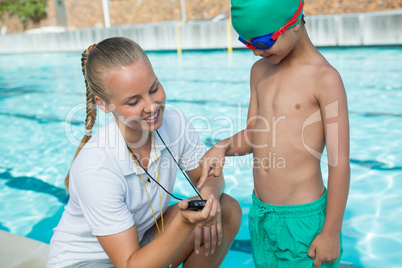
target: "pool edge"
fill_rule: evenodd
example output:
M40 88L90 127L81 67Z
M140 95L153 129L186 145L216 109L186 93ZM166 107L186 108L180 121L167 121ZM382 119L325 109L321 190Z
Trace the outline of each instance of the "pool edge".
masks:
M0 267L19 268L29 267L32 268L41 268L46 267L47 255L48 255L49 245L45 243L32 239L25 237L19 236L6 231L0 230L0 256L2 256L0 259ZM357 266L341 263L339 267L342 268L357 268Z
M8 268L22 268L26 267L35 268L41 268L46 267L47 256L49 247L49 245L39 241L17 235L11 233L6 231L0 230L0 267Z

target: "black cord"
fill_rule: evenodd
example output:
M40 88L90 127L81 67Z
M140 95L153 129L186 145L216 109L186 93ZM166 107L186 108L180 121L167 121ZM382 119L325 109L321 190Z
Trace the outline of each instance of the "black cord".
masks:
M168 151L169 153L172 157L174 161L181 171L184 176L190 184L194 190L200 198L202 201L203 199L200 194L197 188L196 188L188 177L187 175L182 169L174 157L170 150L165 143L158 131L157 129L156 132L161 140L165 147Z
M201 200L203 200L197 188L196 188L183 170L178 163L162 138L158 131L156 129L156 132L161 140L165 147L168 151L174 161L179 168L186 179L190 184ZM184 199L176 197L175 196L164 188L159 182L154 179L142 165L138 158L136 156L129 147L130 146L126 145L128 149L135 158L136 160L147 175L156 183L167 193L174 198L181 201Z
M147 175L156 183L167 193L174 198L180 201L184 200L181 198L176 197L171 193L164 188L161 184L152 177L142 165L141 163L136 156L128 146L127 144L127 147L128 149L135 158L136 160Z

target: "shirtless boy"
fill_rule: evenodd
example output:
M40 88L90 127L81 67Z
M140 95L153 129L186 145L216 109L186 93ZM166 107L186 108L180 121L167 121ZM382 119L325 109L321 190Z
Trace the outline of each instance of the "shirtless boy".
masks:
M203 179L212 174L218 177L222 170L225 156L235 156L253 153L253 174L254 180L253 205L249 213L249 227L255 267L338 267L342 252L341 229L348 193L350 176L349 155L349 126L346 94L340 75L314 47L307 34L302 15L304 0L232 0L231 12L233 27L239 35L239 39L257 56L262 57L252 66L250 86L251 93L246 129L227 139L220 141L208 151L200 162L203 168ZM327 150L328 176L327 190L324 185L320 167L321 155L325 146ZM273 157L277 160L276 165L272 165Z

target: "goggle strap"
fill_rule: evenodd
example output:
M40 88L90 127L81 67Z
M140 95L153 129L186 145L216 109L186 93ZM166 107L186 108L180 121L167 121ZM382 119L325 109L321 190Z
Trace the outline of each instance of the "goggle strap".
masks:
M273 34L271 39L274 40L275 40L282 34L292 25L298 21L298 19L291 19L289 22L282 27L276 32Z
M247 43L244 45L249 49L256 49L256 47Z
M282 27L272 35L271 39L274 40L275 40L291 26L298 21L298 18L300 15L304 6L304 0L301 0L297 11L291 19Z

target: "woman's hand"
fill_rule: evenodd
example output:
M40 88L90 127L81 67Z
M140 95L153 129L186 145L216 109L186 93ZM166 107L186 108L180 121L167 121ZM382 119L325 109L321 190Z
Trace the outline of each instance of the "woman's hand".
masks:
M221 175L222 171L225 161L225 156L226 150L224 146L217 143L207 151L207 153L203 156L199 162L199 166L200 166L202 170L200 179L199 180L197 186L197 188L201 188L205 182L207 178L207 177L212 176L217 177Z
M194 250L196 254L199 254L201 245L202 233L204 237L205 256L208 256L210 254L214 254L217 244L220 245L222 240L221 210L219 202L214 196L215 195L210 195L203 210L196 212L187 210L188 205L187 201L180 201L179 206L183 218L192 223L196 225L195 234L195 245Z

